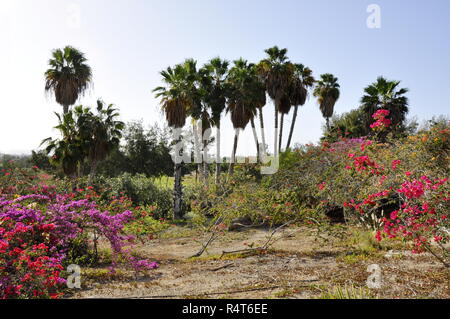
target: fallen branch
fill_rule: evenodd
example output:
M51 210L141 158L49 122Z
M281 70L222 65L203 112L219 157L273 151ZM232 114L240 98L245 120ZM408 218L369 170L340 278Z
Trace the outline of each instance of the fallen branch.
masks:
M261 246L253 248L250 248L232 251L223 251L221 257L221 258L225 255L229 254L242 253L248 253L260 251L265 251L272 245L277 241L284 237L283 236L279 238L272 241L273 238L276 233L285 227L295 222L296 221L289 221L274 229L269 236L266 242ZM293 234L288 234L291 235Z
M275 286L259 287L244 289L226 291L214 292L206 292L194 295L184 294L173 295L145 296L120 297L114 298L102 298L105 299L160 299L167 298L165 299L172 298L184 298L187 296L202 297L207 296L220 295L224 295L242 293L255 291L272 290L282 288L287 288L283 285L273 285ZM306 284L304 285L296 285L295 288L306 287L312 287ZM318 281L316 280L299 280L297 281L307 282ZM101 297L97 299L102 299Z
M194 258L199 257L204 253L211 242L215 240L218 236L218 234L214 232L213 232L208 240L205 244L202 244L202 248L195 254L189 257L190 258Z
M234 263L230 263L216 268L210 269L211 272L212 270L213 272L216 271L226 268L227 268L234 265Z
M204 296L223 295L241 293L256 291L268 290L272 290L280 288L283 288L283 286L277 286L279 285L275 286L265 287L261 287L246 289L229 291L219 292L209 292L211 293L206 292L200 294L192 295L193 296L199 297ZM174 295L152 296L141 296L125 297L115 298L118 299L153 299L174 298L182 298L188 296L192 296L187 294L183 294L181 295ZM303 286L307 288L307 285Z

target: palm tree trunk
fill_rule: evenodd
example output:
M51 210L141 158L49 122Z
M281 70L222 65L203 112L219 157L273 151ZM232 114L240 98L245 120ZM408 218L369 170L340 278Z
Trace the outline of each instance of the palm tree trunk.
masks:
M185 151L182 147L181 150L177 150L178 154L181 158L176 158L174 166L174 178L173 201L173 219L183 219L183 197L182 180L182 176L183 160L179 160L183 158L183 152ZM182 142L182 136L181 133L175 144L178 145Z
M200 173L200 176L203 180L203 176L201 166L201 157L200 144L198 134L197 120L194 119L192 124L193 128L194 142L194 161L197 165L197 172L201 172ZM196 175L197 177L197 173L196 172Z
M328 131L330 131L330 127L329 118L328 116L326 119L326 126Z
M277 147L278 139L278 104L275 100L275 116L274 135L274 156L277 157L278 155L278 145Z
M291 142L295 125L298 112L298 106L295 106L294 109L293 117L290 129L290 131L287 143L286 149L287 151L290 147Z
M266 149L266 145L265 134L264 127L263 112L262 108L263 107L259 108L259 112L260 126L261 130L262 146L262 152L265 153ZM262 155L261 153L260 155Z
M231 159L231 163L230 163L228 175L231 176L234 174L234 167L236 160L236 154L238 141L239 131L240 130L236 129L235 132L234 142L233 147Z
M254 120L255 119L251 118L251 125L255 142L257 151L256 153L257 155L257 163L261 162L260 161L260 150L258 138L255 126Z
M207 155L208 157L207 150L207 145L208 141L204 140L203 143L203 172L204 184L207 188L208 186L209 168L209 166L207 160Z
M182 164L180 163L174 165L174 191L173 195L174 201L174 211L173 218L176 219L182 219L183 217L183 213L182 208L183 204L182 197Z
M216 159L215 178L215 183L218 184L220 183L220 177L221 165L220 146L220 122L218 122L216 128Z
M98 165L98 161L97 160L93 160L91 167L90 173L89 176L89 182L88 180L89 185L92 185L93 181L94 178L97 170Z
M280 122L280 126L279 139L278 146L280 151L281 151L283 130L284 122L284 113L281 114Z
M63 105L63 114L67 114L69 111L69 105Z
M82 162L78 162L77 167L76 178L81 178L83 174L83 170L82 166L83 164Z

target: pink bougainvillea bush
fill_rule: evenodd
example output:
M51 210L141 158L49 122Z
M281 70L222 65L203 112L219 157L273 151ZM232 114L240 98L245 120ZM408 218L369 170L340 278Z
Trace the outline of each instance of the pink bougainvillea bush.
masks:
M383 168L367 159L370 167L375 167L380 170L371 169L366 173L370 175L378 175L383 174L380 179L377 192L366 195L363 201L357 201L353 199L344 203L345 207L352 209L362 216L369 214L375 210L380 210L386 203L396 202L397 206L386 215L381 218L381 228L376 231L376 239L380 241L385 237L390 238L402 238L413 243L412 252L419 253L426 251L430 253L448 267L450 254L450 232L448 216L450 209L450 191L448 178L436 178L432 179L425 175L418 177L410 171L405 172L404 180L399 187L387 186L394 175L391 171L395 171L401 160L393 160L391 167ZM360 172L364 171L359 164L349 168Z
M450 226L448 215L450 209L448 171L450 155L450 131L447 123L439 123L412 135L398 139L389 139L383 142L366 138L351 139L343 137L336 143L323 142L319 145L307 145L283 154L279 173L270 177L268 185L279 193L288 192L295 200L293 209L299 213L310 212L309 219L316 222L322 219L327 220L326 216L337 213L348 223L361 225L374 231L378 240L390 238L402 239L416 253L427 251L447 265L449 264ZM373 128L381 132L391 124L384 120L389 114L382 110L373 115L376 121Z
M159 266L154 262L139 259L132 255L131 250L135 237L124 232L126 225L133 221L136 215L130 210L126 209L130 206L130 202L123 198L109 203L108 210L104 210L104 205L97 205L94 194L89 190L78 190L65 194L56 192L53 187L30 183L21 188L22 193L39 192L34 194L21 195L13 194L17 190L17 186L2 188L0 195L0 298L56 298L61 296L61 290L64 286L65 281L62 275L65 266L72 261L80 244L89 245L93 237L95 246L97 238L103 238L110 242L112 254L112 269L114 269L119 255L124 260L136 271L153 269ZM14 178L14 169L4 172L3 178Z

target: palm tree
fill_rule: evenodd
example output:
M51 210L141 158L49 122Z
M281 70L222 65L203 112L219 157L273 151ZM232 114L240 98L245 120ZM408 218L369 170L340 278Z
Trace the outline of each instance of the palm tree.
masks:
M315 80L312 74L312 70L302 64L294 64L295 69L294 74L294 79L289 94L291 103L294 107L294 112L291 124L290 131L287 143L286 149L289 149L291 142L294 129L298 112L298 107L304 105L306 101L308 95L308 91L314 86Z
M113 149L117 148L122 137L122 131L125 126L123 122L117 120L119 114L113 104L106 105L102 100L97 100L97 114L95 115L90 111L85 113L81 107L75 107L75 113L78 119L78 125L82 138L87 144L87 157L91 164L91 169L89 179L89 183L91 184L96 172L98 164L107 157L107 156Z
M288 92L293 76L294 68L292 63L288 61L287 55L287 49L280 49L276 46L265 50L268 57L260 62L258 69L265 83L267 92L274 102L275 108L274 143L274 155L278 156L278 112L280 111L284 113L286 109L290 109L290 103L288 103Z
M258 65L251 65L249 71L249 81L248 88L249 92L247 93L250 99L251 106L255 108L255 112L259 109L259 115L261 131L262 144L259 143L257 134L254 122L254 115L250 120L257 149L257 160L258 162L263 160L263 154L265 154L266 146L265 142L264 125L262 109L266 104L266 96L265 83L258 74Z
M79 177L81 175L80 170L85 159L89 160L91 164L91 170L89 180L91 184L99 162L105 159L108 154L119 144L124 124L116 119L119 115L111 103L106 109L103 101L97 100L97 110L98 114L93 114L90 108L80 105L62 116L56 113L59 123L55 128L59 130L62 138L54 140L50 138L45 139L41 144L47 144L46 150L48 154L54 153L52 158L53 162L61 166L64 173L73 178L77 176L77 168Z
M227 86L226 79L228 71L229 62L218 57L217 57L210 60L200 71L202 78L201 84L204 89L203 95L204 99L204 103L208 105L211 113L210 121L216 128L216 156L215 179L216 185L220 180L221 161L220 148L220 134L221 118L222 114L226 108Z
M318 102L323 116L326 120L327 129L330 130L329 120L333 115L334 111L334 107L336 102L339 98L340 94L340 85L337 83L338 79L331 74L327 73L321 75L321 79L317 83L316 87L314 91L314 96L318 98Z
M61 104L63 107L63 113L66 114L69 110L69 106L74 105L80 96L84 94L91 84L92 80L92 74L90 66L86 62L87 60L82 52L70 46L67 46L63 49L57 49L52 52L52 57L48 62L50 67L45 73L45 92L54 94L57 103Z
M227 113L230 113L233 126L235 130L235 134L233 147L230 166L229 167L229 175L231 176L234 171L234 165L236 161L236 153L240 128L244 130L247 125L256 114L256 109L260 106L255 103L253 90L254 80L256 78L256 73L251 70L255 70L254 65L250 64L242 58L234 61L234 65L230 70L227 79L227 81L230 87L230 90L227 102Z
M57 129L60 133L62 138L57 139L47 138L42 141L41 145L47 144L45 150L48 155L53 154L50 159L53 164L60 166L64 174L73 178L77 177L77 171L79 166L83 161L86 155L85 150L85 142L80 138L79 129L77 125L77 121L74 119L72 111L62 115L55 113L58 119L58 125L53 128Z
M408 113L408 98L403 95L408 92L408 88L398 88L400 81L390 81L380 76L377 81L368 86L364 90L365 93L361 100L362 105L362 109L365 114L365 126L368 128L374 122L372 116L378 109L385 109L390 111L389 118L392 124L391 127L393 131L400 129L406 118L406 114Z
M160 99L160 103L162 110L165 114L168 125L173 129L180 129L184 127L188 113L193 109L198 98L195 86L196 76L194 71L196 62L188 58L183 64L178 64L173 68L169 67L160 73L163 79L165 86L157 87L152 91L156 93L155 97ZM177 219L183 218L182 179L182 162L175 161L174 170L174 218ZM181 143L182 136L178 140L173 142Z

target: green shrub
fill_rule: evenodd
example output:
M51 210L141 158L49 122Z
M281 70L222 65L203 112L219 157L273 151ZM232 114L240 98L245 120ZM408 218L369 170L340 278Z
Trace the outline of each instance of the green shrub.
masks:
M95 178L92 186L99 195L101 200L108 202L113 198L119 198L124 197L130 199L134 207L135 206L154 206L157 208L153 210L153 216L158 219L171 217L172 206L173 202L172 197L172 191L168 188L156 186L152 178L149 178L144 175L133 175L126 173L118 177L108 178L100 176ZM79 188L85 188L89 186L87 176L78 180L77 183Z

